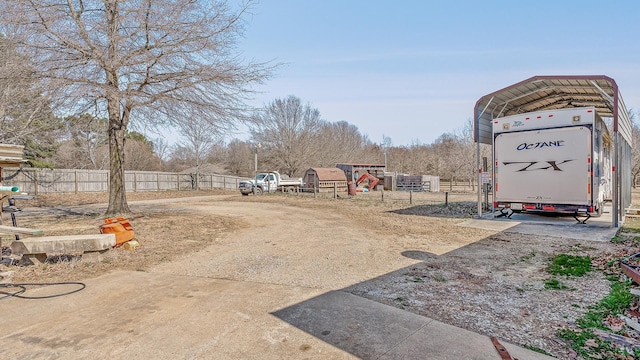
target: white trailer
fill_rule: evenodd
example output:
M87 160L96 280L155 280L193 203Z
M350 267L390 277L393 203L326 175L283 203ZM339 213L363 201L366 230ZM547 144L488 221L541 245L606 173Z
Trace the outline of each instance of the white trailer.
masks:
M590 216L602 214L604 202L611 199L612 189L612 141L605 124L593 107L572 108L526 113L493 119L494 208L500 211L500 216L510 216L514 212L542 212L571 214L580 222L584 223ZM579 216L587 218L580 221Z

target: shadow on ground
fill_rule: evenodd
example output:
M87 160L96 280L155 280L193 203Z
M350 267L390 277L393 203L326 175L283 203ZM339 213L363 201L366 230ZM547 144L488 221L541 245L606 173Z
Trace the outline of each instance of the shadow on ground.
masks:
M585 240L571 238L571 233L565 238L539 237L527 234L499 233L440 256L419 250L402 251L403 256L420 261L414 265L338 290L327 293L271 313L276 317L334 346L363 359L487 359L500 357L487 336L495 336L508 341L551 351L561 347L551 339L554 330L543 340L536 331L551 326L546 321L565 323L567 318L578 317L578 310L570 305L576 303L588 304L596 302L606 294L608 283L606 279L592 278L575 287L594 289L587 294L581 291L567 292L563 295L563 301L554 301L544 289L545 267L532 261L543 263L557 253L581 247ZM511 355L524 359L547 359L545 355L506 343ZM603 242L590 242L583 248L589 251L601 251L608 244ZM519 326L529 328L524 338L511 335ZM557 312L557 319L537 315L546 314ZM477 296L487 307L483 309L472 296ZM410 209L396 213L415 214ZM587 231L589 225L579 225ZM486 316L493 317L493 321L487 321ZM524 274L525 267L532 274ZM401 294L393 292L404 288ZM598 231L598 223L592 230ZM487 311L485 317L478 314ZM473 329L476 333L461 328Z

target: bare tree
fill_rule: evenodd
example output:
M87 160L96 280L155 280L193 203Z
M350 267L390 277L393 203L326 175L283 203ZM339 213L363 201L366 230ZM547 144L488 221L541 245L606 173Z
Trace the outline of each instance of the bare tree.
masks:
M199 183L200 167L204 162L209 153L217 143L221 130L211 126L207 123L194 118L182 119L178 124L178 128L182 138L180 142L181 147L188 149L191 153L191 158L195 167L195 188L199 190Z
M367 137L361 134L356 126L352 125L345 121L340 121L335 123L327 122L322 123L313 141L309 145L320 149L314 157L313 164L307 164L308 166L333 167L339 163L358 162L363 161L363 150L370 142Z
M450 182L450 192L454 183L464 166L464 160L461 155L461 145L458 137L452 133L444 133L434 142L433 147L436 153L436 158L438 170L438 175L441 177L449 178Z
M54 153L57 147L57 140L58 132L62 127L61 121L52 114L49 101L41 93L40 84L34 74L33 65L28 57L18 54L16 44L0 35L0 142L4 143L24 145L26 157L35 167L50 166L49 159Z
M187 148L178 144L171 146L169 155L168 159L165 163L166 169L173 172L180 172L184 170L189 168L193 162L192 155L191 151Z
M108 132L110 155L110 192L107 213L129 213L124 184L125 134L131 121L148 121L158 123L175 122L185 118L196 118L220 129L231 128L235 119L245 118L247 109L245 101L250 93L250 86L267 78L271 70L267 65L250 62L245 64L237 54L236 43L243 30L242 15L247 11L249 3L234 11L222 0L4 0L0 5L0 21L4 34L16 40L18 50L34 59L38 78L48 82L50 89L60 89L55 98L59 111L85 112L89 109L108 118Z
M152 139L153 149L154 153L159 157L163 165L166 160L167 157L169 152L169 145L166 139L162 137L159 137Z
M292 176L300 174L306 165L310 163L318 151L322 150L314 142L319 131L324 122L320 116L320 112L309 104L303 105L300 99L294 96L290 96L285 99L277 99L272 102L262 111L254 115L252 127L250 131L253 141L261 144L268 163L285 174Z
M125 155L128 160L125 169L128 170L151 171L158 171L162 170L162 160L153 152L153 145L149 142L142 141L135 139L128 139L125 145Z
M227 155L225 165L226 169L232 174L239 176L249 176L253 175L254 168L253 159L253 151L250 143L235 139L230 142L227 147Z
M454 132L455 136L457 137L459 150L460 163L461 167L457 175L459 177L467 181L470 185L472 191L474 191L475 180L477 176L476 173L476 147L473 138L474 131L473 124L474 126L473 120L469 118L467 120L462 128Z
M79 168L96 169L104 169L108 168L108 153L105 148L108 150L108 139L106 135L107 119L94 117L88 114L83 114L79 116L72 116L64 118L65 127L68 135L74 147L72 153L74 157L79 157L75 161L83 163Z

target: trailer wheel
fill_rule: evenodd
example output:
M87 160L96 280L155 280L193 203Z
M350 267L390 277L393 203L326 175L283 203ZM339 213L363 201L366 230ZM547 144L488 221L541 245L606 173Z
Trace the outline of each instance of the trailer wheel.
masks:
M295 187L289 187L286 189L287 193L293 194L295 191Z

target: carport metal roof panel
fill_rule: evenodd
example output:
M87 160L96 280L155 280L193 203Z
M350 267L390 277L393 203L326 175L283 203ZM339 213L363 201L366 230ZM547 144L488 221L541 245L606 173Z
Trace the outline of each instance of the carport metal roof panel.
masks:
M476 102L474 119L476 123L474 127L475 132L474 140L481 143L492 144L492 120L496 118L534 111L547 110L576 107L595 107L600 116L613 119L613 132L619 132L626 141L631 145L631 121L615 81L604 75L590 75L585 76L535 76L484 96Z

